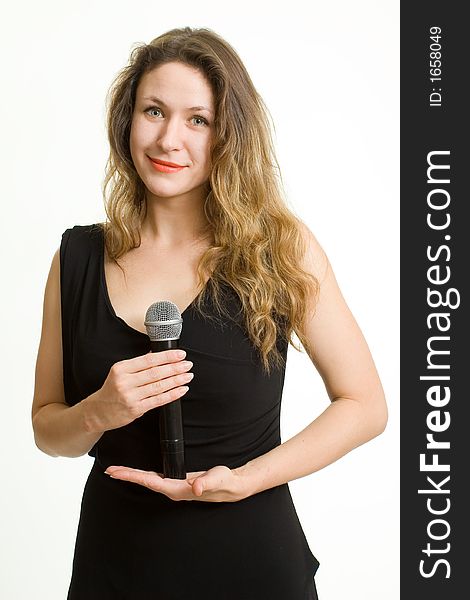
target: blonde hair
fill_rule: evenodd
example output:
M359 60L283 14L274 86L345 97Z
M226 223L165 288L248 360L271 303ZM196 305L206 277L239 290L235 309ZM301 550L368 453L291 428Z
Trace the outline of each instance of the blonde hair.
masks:
M302 330L309 294L317 297L319 285L317 279L299 266L306 250L301 231L302 223L287 206L284 196L279 166L275 155L267 109L236 51L218 35L209 29L184 27L166 32L149 43L137 45L131 52L129 64L118 73L111 85L107 99L107 125L110 150L103 186L107 222L103 224L107 255L115 261L131 249L140 246L140 230L146 207L145 197L146 189L135 168L130 153L130 130L138 83L143 75L164 63L179 62L196 68L205 76L213 92L215 103L214 136L211 152L212 167L204 210L213 235L214 244L203 253L198 266L199 293L194 306L201 311L208 288L220 313L225 313L220 294L220 284L229 284L241 301L246 331L252 343L258 350L265 370L269 373L272 365L278 367L284 364L278 345L279 340L287 341L300 352L291 338L295 332L306 351L312 350Z

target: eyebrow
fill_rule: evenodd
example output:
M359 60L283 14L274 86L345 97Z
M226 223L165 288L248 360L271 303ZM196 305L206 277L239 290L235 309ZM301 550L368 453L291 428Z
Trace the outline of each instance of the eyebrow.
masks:
M160 104L165 107L167 107L166 103L160 99L154 96L143 97L144 100L149 100L158 104ZM204 110L213 114L213 112L210 108L200 105L202 106L196 106L190 107L186 110Z

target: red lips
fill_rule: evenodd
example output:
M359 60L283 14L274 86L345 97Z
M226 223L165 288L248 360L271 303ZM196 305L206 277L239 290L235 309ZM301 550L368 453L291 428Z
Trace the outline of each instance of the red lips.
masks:
M181 168L187 165L183 165L162 160L149 157L152 162L163 165L173 167Z

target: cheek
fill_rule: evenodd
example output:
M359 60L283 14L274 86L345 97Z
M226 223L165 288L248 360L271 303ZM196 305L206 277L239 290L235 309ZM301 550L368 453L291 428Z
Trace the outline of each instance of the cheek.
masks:
M197 150L197 154L201 163L203 163L208 166L210 162L210 148L211 142L210 138L206 138L208 139L202 140L198 145Z
M132 123L131 127L129 139L129 144L131 156L135 164L136 156L137 140L136 129L134 125Z
M136 151L141 149L147 145L148 141L151 136L150 128L145 126L145 124L140 122L134 119L131 124L131 127L129 141L131 152L131 154Z

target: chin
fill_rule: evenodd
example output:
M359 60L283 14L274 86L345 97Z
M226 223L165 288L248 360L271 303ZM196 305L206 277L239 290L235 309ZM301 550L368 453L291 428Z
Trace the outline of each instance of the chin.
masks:
M182 187L174 185L168 186L146 186L149 193L153 196L160 198L170 198L180 196L192 191L193 187Z
M144 182L145 186L150 193L156 197L167 198L179 196L199 190L205 185L205 182L198 182L195 184L184 185L169 181L167 182L160 182L156 185L155 182Z

